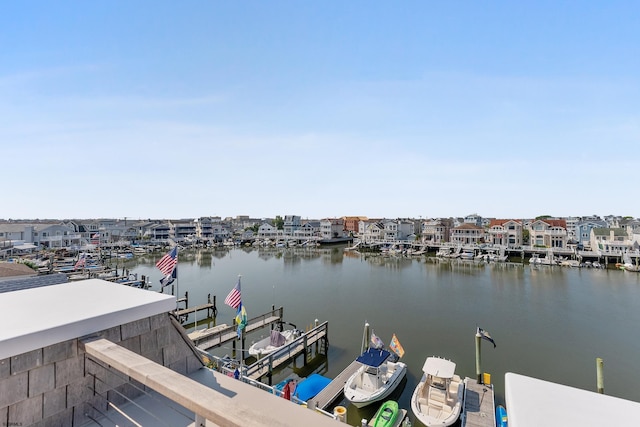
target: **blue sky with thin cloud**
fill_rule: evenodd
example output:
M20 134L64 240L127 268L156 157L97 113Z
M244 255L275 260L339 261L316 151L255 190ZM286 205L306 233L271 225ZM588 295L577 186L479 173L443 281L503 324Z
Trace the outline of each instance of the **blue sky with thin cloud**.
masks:
M590 2L476 2L281 1L135 2L6 2L0 9L0 166L4 178L0 218L183 218L215 215L265 217L293 214L308 218L362 215L372 217L450 217L475 213L487 217L514 218L608 214L640 216L640 201L636 192L640 176L640 3L628 1Z

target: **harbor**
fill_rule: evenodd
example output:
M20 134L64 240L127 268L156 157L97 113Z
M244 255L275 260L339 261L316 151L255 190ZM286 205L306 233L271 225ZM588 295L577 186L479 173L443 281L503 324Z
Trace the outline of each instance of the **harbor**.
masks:
M354 360L360 352L361 321L371 322L388 345L391 334L397 334L408 353L401 359L408 365L407 375L391 397L406 411L406 419L414 425L421 425L411 411L411 395L420 380L420 367L426 355L436 354L454 360L465 383L464 406L457 425L474 427L494 425L495 415L491 409L506 403L504 375L511 371L527 372L519 364L526 359L526 366L537 368L541 378L560 381L585 390L596 389L589 381L593 376L593 357L602 357L606 360L618 360L622 354L638 354L635 343L617 339L615 334L598 334L600 353L583 353L586 347L566 348L561 337L583 312L579 307L590 307L589 298L598 298L598 312L604 312L607 300L615 301L616 311L632 319L637 300L638 275L614 269L565 268L559 265L534 265L530 263L504 262L491 263L445 257L361 252L342 248L250 248L214 250L182 250L179 256L180 273L175 282L165 287L160 286L160 275L155 265L164 252L153 252L120 259L108 277L118 279L121 284L176 296L176 307L171 311L182 326L186 337L225 374L233 376L237 368L243 382L279 395L278 385L294 378L299 382L318 374L327 379L326 387L303 403L332 418L343 408L345 423L358 426L360 420L371 420L379 406L354 407L345 397L343 391L347 380L361 365ZM552 338L556 351L568 352L577 366L584 366L580 376L566 377L573 369L556 369L545 377L548 365L517 352L523 342L507 324L528 331L534 346L544 348ZM246 356L251 348L270 334L294 323L302 326L300 335L269 356ZM243 303L248 311L248 320L241 337L237 335L234 309L220 302L229 291L238 271L243 273ZM479 323L490 330L498 345L496 349L485 348L481 368L490 376L473 378L473 326ZM627 377L617 374L619 362L607 366L607 392L620 397L634 395L633 387L624 388ZM468 321L445 322L453 313ZM567 301L580 301L581 305L566 311ZM627 352L611 353L612 346L628 347ZM596 316L620 327L615 317ZM547 334L538 337L530 332L543 328ZM527 304L517 303L525 289ZM560 328L562 334L553 339L554 328ZM512 298L509 304L498 303L505 298ZM581 340L580 330L570 332ZM276 274L270 271L275 267L281 272ZM614 285L616 292L607 292Z
M507 371L539 373L544 379L555 379L585 389L595 390L593 361L596 356L618 361L623 354L640 354L635 343L622 339L621 333L629 327L629 323L618 324L617 317L604 317L598 313L622 311L629 320L635 317L637 276L622 271L602 269L574 269L557 266L532 266L527 263L476 263L459 260L438 260L434 257L397 257L347 251L342 248L318 249L297 248L241 248L212 253L211 258L183 253L180 260L199 260L187 270L191 283L211 283L201 288L180 279L180 289L187 290L194 304L207 300L207 293L216 293L219 299L226 294L239 272L243 273L243 301L251 318L260 302L286 307L286 320L299 325L312 323L310 316L328 320L332 325L327 356L328 362L319 372L330 379L337 378L355 359L360 352L363 320L375 325L378 335L396 333L408 352L403 358L409 366L406 383L397 397L401 407L409 408L411 391L417 384L425 355L438 354L455 360L461 373L474 378L474 346L475 324L481 324L491 332L498 345L496 349L485 348L482 361L483 370L490 373L496 404L505 404L504 375ZM598 309L594 314L600 323L586 326L598 330L615 326L616 333L599 334L601 352L592 352L591 336L571 327L583 314L581 307L590 307L589 298L598 298ZM631 361L607 366L608 393L633 399L635 388L629 378L616 372ZM545 360L521 353L522 348L548 348L552 341L554 352L565 352L574 366L562 368L562 364L554 366L550 372ZM127 264L132 271L158 278L153 265L157 256L142 264L131 261ZM298 368L284 365L273 372L272 385L292 375ZM218 322L231 325L235 313L229 307L219 304ZM373 414L366 409L351 408L347 405L349 418L355 424L359 418L370 419ZM265 334L257 331L246 337L246 347ZM564 338L572 334L582 345L567 347ZM233 346L229 344L218 350L218 355L232 354ZM580 305L567 312L567 301L581 301ZM611 348L623 346L624 351L612 353ZM394 291L383 298L375 297L388 291ZM612 285L618 290L613 294L607 291ZM274 267L282 271L276 275L271 271ZM458 320L450 323L453 312ZM333 405L343 404L338 397ZM518 332L526 331L527 340ZM191 315L188 324L194 323Z

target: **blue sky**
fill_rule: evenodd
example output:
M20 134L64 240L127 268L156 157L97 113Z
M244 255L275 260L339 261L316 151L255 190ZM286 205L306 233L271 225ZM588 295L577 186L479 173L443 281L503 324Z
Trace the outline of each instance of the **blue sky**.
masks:
M4 2L0 7L0 166L3 178L0 218L186 218L212 215L266 217L291 214L314 218L360 215L371 217L450 217L476 213L485 217L526 218L541 215L640 215L640 3L615 1L459 2L409 1L398 3L370 1L207 1L175 2L153 1Z

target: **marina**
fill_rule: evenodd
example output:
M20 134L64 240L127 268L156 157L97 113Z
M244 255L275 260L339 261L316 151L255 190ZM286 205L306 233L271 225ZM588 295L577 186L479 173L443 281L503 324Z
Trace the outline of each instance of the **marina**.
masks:
M456 425L478 427L495 425L495 407L505 404L504 372L517 371L520 355L514 359L520 340L500 317L516 325L547 323L554 327L545 329L546 335L532 341L543 347L556 327L567 333L554 308L557 303L578 302L588 308L589 293L597 297L599 305L613 297L617 311L629 319L640 298L637 294L638 275L614 269L576 269L553 265L505 262L489 263L470 259L361 252L344 248L296 248L234 248L221 251L187 250L180 253L180 275L170 287L162 289L158 286L159 273L154 264L162 254L148 253L120 262L118 272L109 276L128 286L140 276L150 292L183 292L173 313L182 324L186 335L200 351L210 354L213 360L241 359L241 378L265 390L286 379L317 372L328 378L328 385L304 403L328 414L345 407L346 424L357 425L360 419L371 420L380 404L360 408L345 400L344 387L347 380L362 365L353 359L358 350L359 328L351 320L357 318L371 320L384 335L397 332L406 349L407 376L392 397L407 411L407 421L421 425L410 409L410 395L418 383L419 359L430 353L437 353L458 361L465 385L464 406ZM482 371L491 373L485 385L467 376L474 371L470 362L473 346L465 345L463 322L443 323L439 320L451 310L462 316L461 308L489 327L498 344L497 349L485 351ZM255 358L247 357L249 347L289 321L305 325L312 317L319 317L298 337L267 356ZM244 275L242 302L252 315L267 301L281 304L249 318L240 339L237 334L233 309L215 302L227 293L238 270ZM607 391L618 393L622 383L615 363L606 373L613 372ZM587 390L594 387L583 381L592 376L593 369L585 369L584 375L575 378L573 385ZM562 313L562 320L572 325L577 314L582 320L582 309ZM509 305L495 305L489 298L510 296L515 299ZM615 340L615 346L631 347L630 354L638 354L634 342ZM597 356L617 359L604 344ZM586 365L579 352L572 351L577 365ZM526 290L527 305L516 303L523 295L517 290ZM606 343L616 338L603 333L597 339ZM384 295L386 290L393 290L381 303L374 295ZM563 348L560 334L553 345ZM530 358L526 366L536 366L536 358ZM617 292L605 292L613 283ZM533 316L535 307L543 316ZM334 324L330 338L328 323ZM617 324L617 316L607 320ZM449 330L445 333L441 328L445 323ZM441 307L437 301L450 301ZM427 311L418 310L422 302ZM558 381L568 381L560 374ZM539 364L541 373L547 366ZM216 269L215 279L209 274Z
M476 322L487 326L498 343L497 350L484 350L482 371L491 373L495 404L504 403L504 374L509 370L524 372L540 372L543 378L553 379L543 361L520 353L517 348L546 348L552 341L559 351L567 352L583 374L569 378L565 374L576 371L552 369L558 379L586 389L593 389L593 357L620 359L620 354L640 354L635 343L614 338L615 334L603 334L602 353L581 354L580 346L565 349L564 336L571 334L584 343L591 343L591 337L567 329L583 311L579 307L587 307L590 294L602 304L614 300L617 313L634 313L640 298L637 293L638 277L621 271L602 269L569 269L558 266L530 266L526 263L481 263L463 260L438 260L434 257L397 257L333 248L298 248L245 248L219 252L213 264L202 262L203 267L193 266L187 272L192 283L207 283L211 269L216 271L216 277L226 276L228 281L216 280L213 286L189 286L183 276L180 283L181 289L189 288L190 298L196 301L198 292L204 300L208 293L225 294L238 271L243 273L243 302L251 314L258 300L271 301L286 306L287 320L297 324L309 323L309 316L328 319L333 326L327 355L328 363L320 372L333 380L332 384L314 398L319 408L330 410L336 405L344 405L340 392L359 347L362 319L370 320L383 333L396 331L407 352L404 358L408 366L407 381L397 397L401 407L408 409L410 395L418 380L417 374L426 354L440 353L457 361L462 375L469 376L475 372L473 361L473 338ZM615 363L608 369L610 393L620 393L626 386L626 396L635 396L633 385L616 373L619 364ZM370 292L383 293L393 283L394 299L404 303L381 306ZM374 415L367 408L357 409L347 404L349 420L355 424L359 418L369 419ZM272 380L274 384L292 374L293 368L285 364L274 370ZM468 322L447 323L449 331L443 335L441 319L449 318L452 310ZM232 319L232 310L221 304L217 321ZM146 269L140 265L130 270L153 276L153 260ZM232 344L216 351L220 356L233 351ZM614 355L608 350L617 345L628 349ZM571 300L582 304L567 312L566 303ZM523 342L517 330L527 331L528 342ZM609 293L610 283L616 283L616 293ZM256 338L248 333L246 348ZM611 317L618 331L625 330ZM323 312L317 310L317 301L323 304ZM535 335L540 328L545 330L545 335ZM183 253L181 259L189 260L191 255ZM599 305L598 313L604 313L605 307ZM477 422L469 415L466 423ZM339 295L339 299L329 299L328 295ZM627 314L625 318L635 318L637 314ZM423 337L431 337L428 347ZM497 305L498 300L510 303ZM423 323L427 329L416 328ZM550 329L542 325L555 325ZM596 314L596 319L606 319Z

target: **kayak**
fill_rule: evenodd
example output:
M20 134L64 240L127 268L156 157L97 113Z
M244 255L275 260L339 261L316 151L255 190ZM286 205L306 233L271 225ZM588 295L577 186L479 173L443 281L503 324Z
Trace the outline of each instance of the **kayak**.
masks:
M388 400L382 404L382 405L378 410L372 420L372 425L375 427L393 427L398 417L399 409L398 403L392 400Z
M502 405L498 405L496 408L496 427L507 427L508 425L508 418L506 408Z

